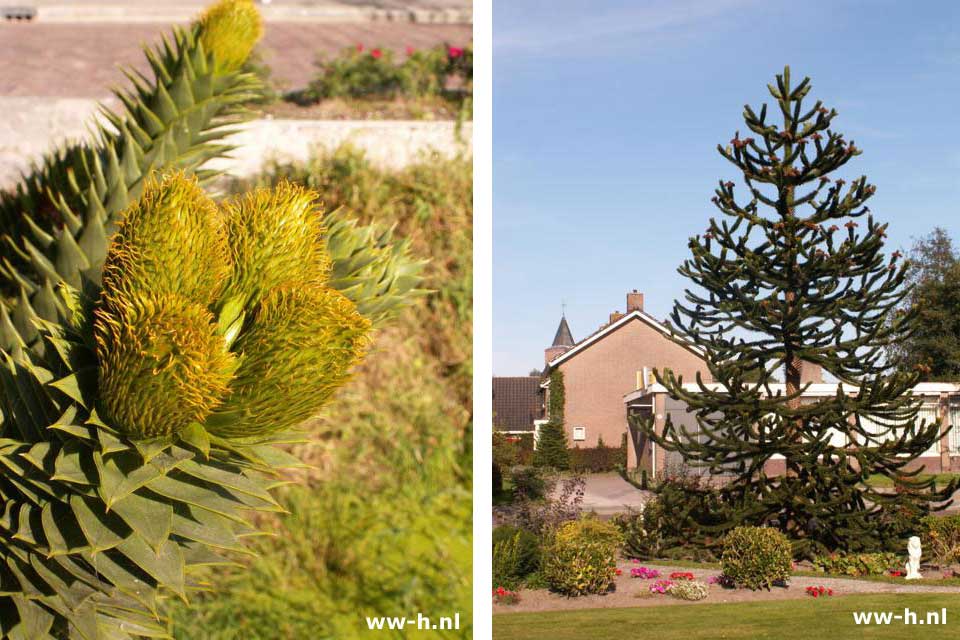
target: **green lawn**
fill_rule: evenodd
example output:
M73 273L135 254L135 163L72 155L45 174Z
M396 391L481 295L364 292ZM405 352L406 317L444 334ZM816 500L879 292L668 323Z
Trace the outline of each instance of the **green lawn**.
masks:
M951 480L955 478L960 474L950 473L940 473L938 474L921 474L916 477L919 479L928 479L935 476L937 486L942 488ZM873 474L868 481L870 485L880 488L893 488L893 482L890 478L881 474Z
M895 638L960 638L960 598L955 594L898 594L854 596L755 603L689 605L504 614L493 617L493 637L497 640L578 640L582 638L593 640L621 640L625 638L651 637L660 640L743 640L827 638L831 640ZM902 615L907 606L922 619L927 611L937 611L946 606L948 624L930 629L920 626L907 626L895 620L889 625L857 626L853 620L852 611L891 611Z

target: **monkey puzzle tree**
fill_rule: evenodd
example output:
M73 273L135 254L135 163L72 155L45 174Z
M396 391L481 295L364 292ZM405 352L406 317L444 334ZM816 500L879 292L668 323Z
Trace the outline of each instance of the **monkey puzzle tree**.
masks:
M775 100L776 124L764 104L759 113L746 105L743 116L751 135L735 134L728 147L718 146L719 153L741 171L746 194L737 199L734 182L721 180L712 200L724 217L711 220L705 233L690 239L691 256L678 271L696 285L674 309L671 317L677 337L701 348L714 384L685 385L669 368L656 374L672 398L684 401L696 417L697 433L668 420L661 434L647 421L638 424L658 445L681 454L688 464L734 476L710 501L712 525L703 518L701 532L706 541L740 524L776 523L794 540L796 554L807 555L827 549L875 549L895 544L936 501L946 500L956 487L955 482L937 492L931 480L922 480L904 469L939 439L939 425L917 421L919 402L909 394L917 373L896 371L884 358L886 347L910 334L914 316L907 312L888 321L907 293L905 263L896 252L888 259L882 253L887 225L875 222L864 203L876 192L863 175L848 183L832 175L861 151L830 126L837 113L818 102L806 109L802 104L810 90L809 77L792 87L788 67L768 89ZM800 398L809 385L802 380L803 367L818 366L838 380L835 392L814 398ZM901 490L893 493L878 492L868 480L874 473L894 479ZM770 461L782 461L785 473L768 473Z
M408 256L409 243L393 241L390 231L322 212L318 194L287 183L216 203L199 186L209 176L202 164L230 148L217 142L243 115L242 103L257 93L256 80L241 69L263 29L252 0L219 0L187 29L176 29L172 40L147 53L155 77L133 76L134 90L123 94L124 114L105 113L113 129L99 128L92 144L75 144L47 158L14 192L0 193L0 458L0 636L14 639L170 637L163 602L209 588L197 572L202 567L229 563L222 553L243 551L243 539L256 532L253 512L281 510L270 492L299 461L276 446L301 437L291 431L322 408L368 350L370 327L386 319L418 291L422 263Z

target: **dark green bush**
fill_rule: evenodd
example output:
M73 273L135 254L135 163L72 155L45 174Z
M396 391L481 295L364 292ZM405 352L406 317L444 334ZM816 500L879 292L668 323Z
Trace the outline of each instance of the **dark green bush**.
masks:
M570 468L577 471L588 473L598 473L611 472L625 466L627 456L626 441L625 438L620 447L612 447L604 446L602 440L598 440L598 447L584 448L575 447L570 450Z
M492 494L496 496L503 494L503 478L500 466L496 462L492 462Z
M561 525L545 545L541 562L543 577L552 590L571 596L605 593L615 578L616 561L623 539L616 526L609 522L604 522L594 518L584 518Z
M929 515L921 520L922 532L921 538L924 550L934 563L944 566L960 562L960 514L956 515L942 516Z
M566 470L570 468L570 452L567 446L566 434L563 424L559 422L551 422L541 427L539 439L533 458L534 465L540 467L548 467L560 470Z
M786 536L777 529L762 527L737 527L728 533L723 540L723 551L721 559L723 573L734 585L751 589L769 588L776 582L785 581L789 578L792 567L792 550L790 542Z
M494 586L501 586L512 589L519 587L528 576L538 571L540 566L540 542L536 535L521 528L510 526L502 526L494 529L492 537L493 569L493 580Z
M899 567L899 558L894 553L857 553L853 554L841 553L833 553L828 555L814 557L813 565L819 570L829 574L857 576L872 575L884 575L890 568Z
M522 497L532 500L537 500L545 497L547 489L547 483L541 470L534 467L526 466L513 466L510 471L511 482L512 482L515 496Z
M317 59L318 74L308 87L309 94L316 100L341 97L364 98L392 98L399 94L403 84L402 74L398 65L393 62L393 51L376 48L366 51L359 47L344 49L338 56L328 60Z

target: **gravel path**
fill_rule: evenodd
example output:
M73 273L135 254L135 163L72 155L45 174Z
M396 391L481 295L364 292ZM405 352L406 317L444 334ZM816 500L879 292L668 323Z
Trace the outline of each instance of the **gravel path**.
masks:
M617 564L624 573L615 580L615 590L606 594L570 598L543 590L520 590L521 601L516 605L493 605L494 613L500 613L597 608L612 608L658 606L673 606L796 599L808 597L804 591L807 586L823 586L834 590L834 598L852 594L881 593L960 593L960 587L950 586L923 586L913 583L897 584L838 578L795 576L791 578L788 588L776 587L770 590L751 591L744 589L725 589L717 585L710 585L707 599L695 602L682 601L666 595L651 595L648 587L655 581L629 578L630 568L636 566L645 566L659 570L664 578L676 571L690 572L699 580L706 582L708 578L719 574L719 569L703 569L672 566L663 564L643 563L636 565L628 561L623 561Z

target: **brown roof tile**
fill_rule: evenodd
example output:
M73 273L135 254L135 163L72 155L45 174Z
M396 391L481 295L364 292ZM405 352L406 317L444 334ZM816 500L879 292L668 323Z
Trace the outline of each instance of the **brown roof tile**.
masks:
M533 421L540 418L542 414L542 403L540 395L540 377L523 376L525 377L493 377L493 419L495 427L499 429L513 431L534 429Z

